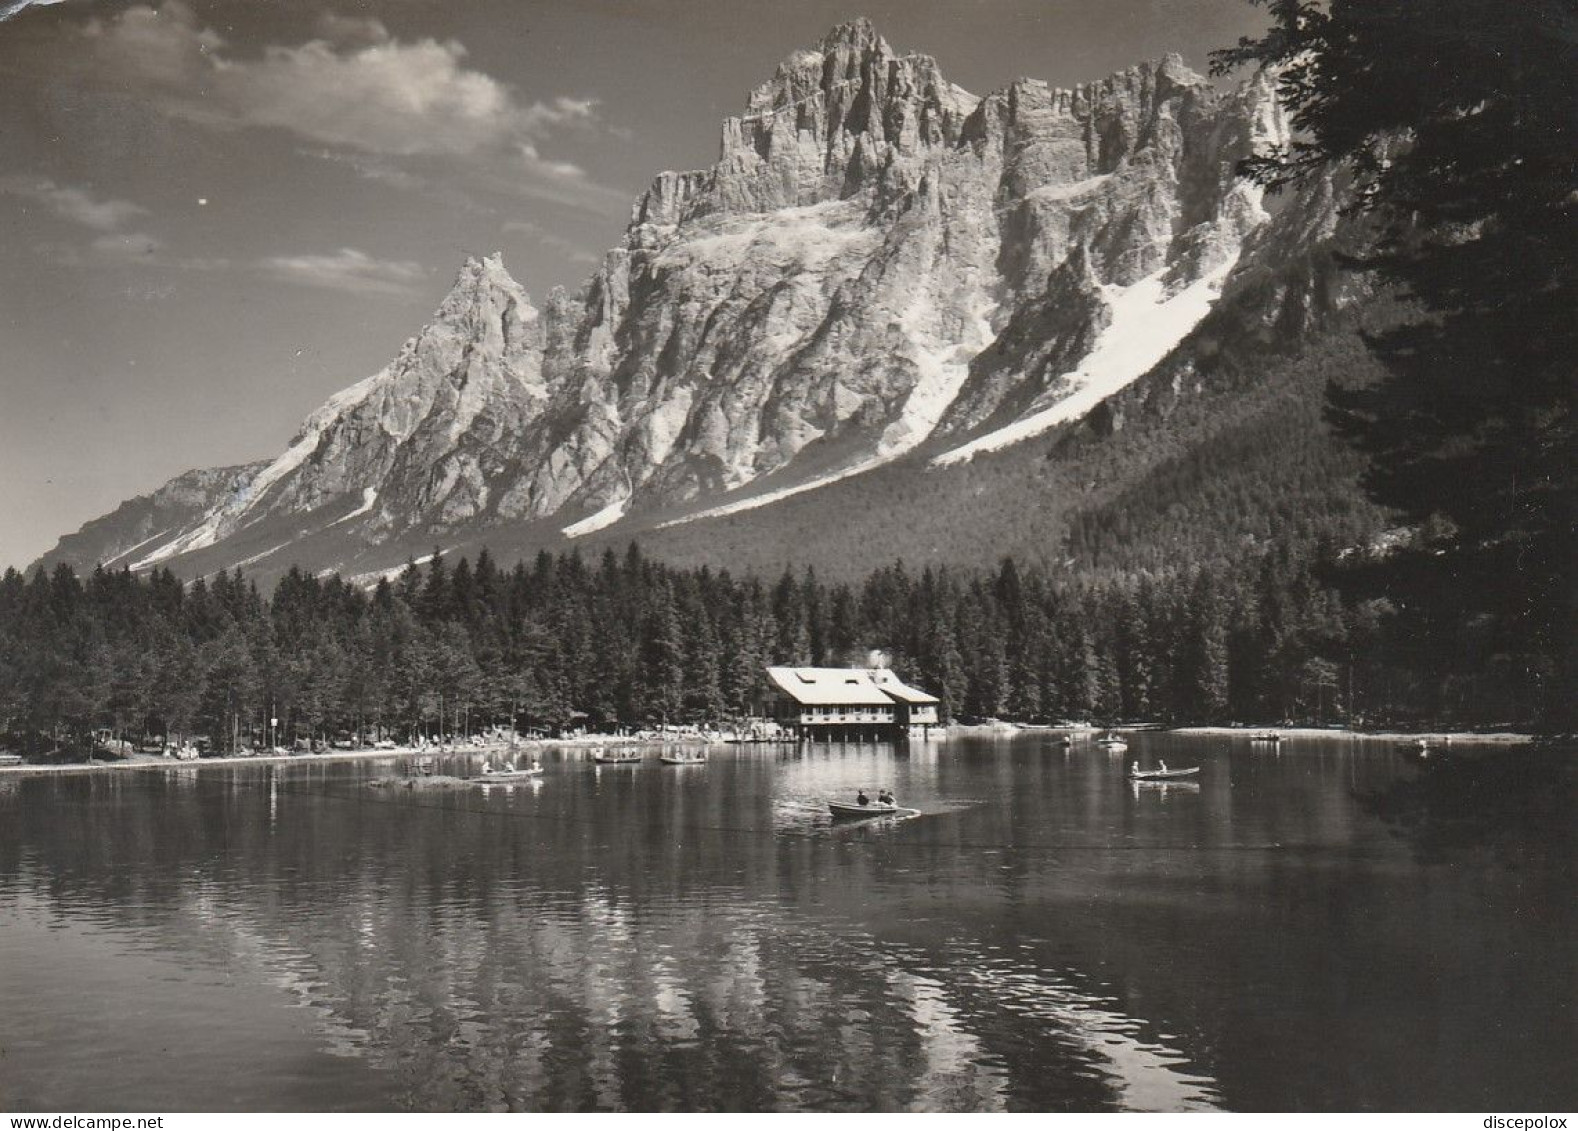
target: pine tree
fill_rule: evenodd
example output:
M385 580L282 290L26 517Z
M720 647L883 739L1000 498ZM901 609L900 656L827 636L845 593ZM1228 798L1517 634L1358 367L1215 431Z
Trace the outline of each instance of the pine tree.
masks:
M1332 386L1329 419L1369 460L1363 483L1375 501L1398 512L1415 531L1409 543L1352 561L1336 576L1354 598L1386 597L1396 610L1402 637L1420 643L1415 662L1468 676L1492 663L1523 670L1550 727L1570 729L1576 711L1574 610L1570 580L1575 532L1573 360L1578 354L1578 193L1578 149L1573 140L1573 14L1571 0L1366 0L1258 0L1271 10L1272 28L1214 58L1217 72L1245 64L1279 66L1278 91L1300 133L1292 148L1253 159L1246 171L1272 187L1297 182L1340 161L1354 180L1373 245L1359 263L1406 294L1419 313L1370 340L1386 376L1368 387Z

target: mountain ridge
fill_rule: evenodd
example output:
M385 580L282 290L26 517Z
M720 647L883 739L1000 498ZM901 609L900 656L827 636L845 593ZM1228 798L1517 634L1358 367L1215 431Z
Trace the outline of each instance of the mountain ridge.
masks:
M1252 287L1293 252L1332 235L1316 221L1332 204L1304 201L1308 231L1277 223L1234 169L1238 160L1288 134L1264 75L1222 93L1171 55L1068 90L1022 78L979 99L948 82L931 56L895 53L867 21L852 21L786 60L720 128L719 159L706 170L660 173L634 202L625 235L576 292L555 287L538 308L497 256L469 257L433 318L382 371L341 391L308 417L281 457L221 474L188 472L187 509L141 510L130 503L65 538L42 562L117 562L139 545L134 568L164 565L187 577L241 565L277 573L290 561L377 577L418 545L473 544L495 531L504 541L547 545L615 530L628 534L734 514L912 459L954 464L1074 422L1174 354L1225 294L1273 324L1301 300L1290 287Z

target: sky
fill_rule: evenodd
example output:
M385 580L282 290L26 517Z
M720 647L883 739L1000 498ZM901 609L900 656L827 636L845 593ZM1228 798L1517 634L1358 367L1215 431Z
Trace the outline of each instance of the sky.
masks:
M333 393L381 368L440 302L465 255L498 251L536 300L554 286L577 287L623 231L632 201L660 170L704 168L716 158L720 123L794 50L812 46L836 23L867 15L895 49L933 54L946 77L979 95L1026 76L1072 86L1174 50L1203 72L1209 51L1260 29L1264 15L1245 0L326 0L0 0L0 566L23 568L67 532L191 468L234 465L277 455L306 415Z

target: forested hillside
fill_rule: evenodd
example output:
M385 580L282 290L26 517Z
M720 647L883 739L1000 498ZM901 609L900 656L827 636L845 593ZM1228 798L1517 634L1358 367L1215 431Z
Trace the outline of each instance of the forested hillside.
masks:
M501 571L485 553L475 561L436 558L369 592L340 580L290 572L267 598L237 573L184 585L170 573L97 572L81 580L68 567L0 579L0 724L14 746L38 752L82 749L95 733L137 738L205 736L215 751L259 745L273 716L285 742L351 735L449 733L496 723L548 728L732 719L758 710L764 665L863 662L870 649L884 649L902 675L940 694L948 715L1050 720L1154 719L1177 722L1480 719L1496 699L1488 672L1479 698L1407 678L1392 662L1366 611L1347 612L1288 545L1240 555L1230 570L1138 571L1080 582L1007 558L992 570L911 569L896 563L853 584L825 582L810 570L766 579L660 564L632 547L590 563L573 553Z

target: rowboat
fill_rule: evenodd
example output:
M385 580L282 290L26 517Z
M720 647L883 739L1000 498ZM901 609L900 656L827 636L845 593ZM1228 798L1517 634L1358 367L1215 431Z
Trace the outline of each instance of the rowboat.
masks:
M543 776L544 770L540 765L526 769L487 771L477 780L486 783L524 780Z
M1279 743L1284 740L1281 734L1274 731L1258 732L1250 737L1250 741L1255 742L1260 742Z
M915 814L916 810L890 805L872 803L864 806L831 802L827 803L834 819L852 819L909 814Z
M689 756L677 755L661 755L659 760L662 764L679 766L686 765L705 764L707 760L706 754Z
M627 752L595 752L592 757L593 762L600 764L634 764L642 761L642 757L639 753Z
M1126 741L1117 735L1109 734L1097 740L1097 745L1111 751L1119 751L1126 750L1128 745Z
M1169 780L1194 776L1199 774L1200 766L1186 768L1143 771L1136 768L1131 770L1130 777L1137 781L1150 781Z

